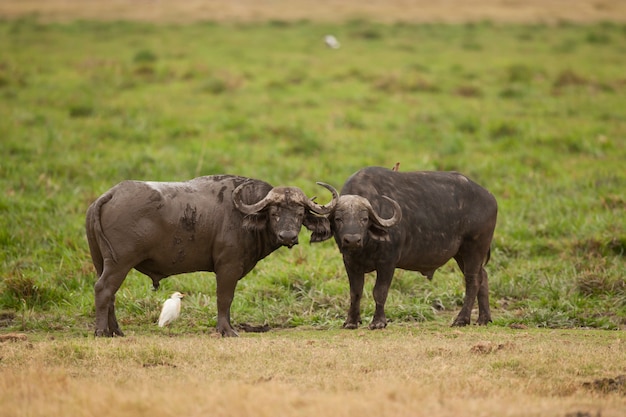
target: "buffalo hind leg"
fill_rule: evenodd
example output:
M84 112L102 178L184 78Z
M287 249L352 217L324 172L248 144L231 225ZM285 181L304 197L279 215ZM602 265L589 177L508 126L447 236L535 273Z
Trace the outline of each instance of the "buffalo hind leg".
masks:
M124 334L120 328L116 317L115 310L115 294L113 294L110 299L108 313L108 326L110 334L112 337L119 336L123 338Z
M452 326L465 326L470 324L471 320L471 312L473 308L473 305L478 293L478 285L479 274L469 274L465 274L465 295L463 303L461 310L453 322Z
M110 337L124 335L120 328L115 315L115 294L120 287L131 267L125 268L121 268L116 264L111 264L111 261L105 260L103 272L94 286L96 314L96 322L95 337L106 336Z
M363 293L364 283L364 272L357 272L350 270L346 265L346 270L349 278L350 294L350 305L346 319L343 325L343 328L348 329L357 329L361 323L360 306Z
M469 250L469 248L464 248L466 249L455 256L456 261L464 275L465 279L465 293L463 305L459 313L453 322L452 326L465 326L470 324L471 320L471 314L474 303L479 293L483 280L486 276L481 273L483 270L482 264L483 262L482 257L475 255L480 252L476 250ZM487 304L488 302L488 293L487 295Z
M480 284L478 292L478 299L479 315L477 323L479 325L486 325L492 321L490 312L489 301L489 296L488 275L484 267L481 270Z

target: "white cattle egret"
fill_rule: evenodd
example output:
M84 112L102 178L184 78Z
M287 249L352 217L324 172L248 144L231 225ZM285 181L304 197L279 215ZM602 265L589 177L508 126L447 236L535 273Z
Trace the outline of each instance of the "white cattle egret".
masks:
M334 49L338 49L340 48L340 44L338 40L332 35L326 35L324 39L326 45L330 48Z
M159 327L163 327L168 325L178 318L180 314L181 306L181 299L185 296L179 292L174 292L169 299L165 301L159 318L158 325Z

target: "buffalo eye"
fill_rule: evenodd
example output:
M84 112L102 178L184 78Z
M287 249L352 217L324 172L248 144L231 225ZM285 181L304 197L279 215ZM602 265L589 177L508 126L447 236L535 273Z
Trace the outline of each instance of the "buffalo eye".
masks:
M363 224L367 224L369 219L368 217L361 217L360 221L362 225Z

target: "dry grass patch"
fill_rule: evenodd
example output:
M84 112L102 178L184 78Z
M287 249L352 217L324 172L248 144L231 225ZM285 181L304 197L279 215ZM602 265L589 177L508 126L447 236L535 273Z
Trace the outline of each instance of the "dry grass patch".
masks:
M238 339L223 339L210 336L134 336L114 339L70 338L17 341L3 344L0 363L0 416L74 415L159 416L187 415L238 416L303 416L328 415L397 416L514 415L537 416L584 412L607 417L620 415L626 404L626 398L621 390L602 392L588 388L594 381L626 374L624 335L619 332L580 331L511 331L493 327L456 330L438 324L427 328L395 326L384 331L278 331L257 335L248 334Z
M545 23L565 21L579 22L626 21L626 3L614 0L569 0L566 5L560 0L456 0L440 1L418 0L370 0L366 2L353 0L325 0L312 2L307 0L274 0L261 2L254 0L239 0L233 3L215 0L170 0L148 1L116 0L0 0L0 16L12 18L33 14L44 20L65 20L82 19L111 20L125 19L144 21L183 22L207 20L216 21L288 21L307 20L336 22L348 19L366 19L385 22L474 22L486 20L522 23Z

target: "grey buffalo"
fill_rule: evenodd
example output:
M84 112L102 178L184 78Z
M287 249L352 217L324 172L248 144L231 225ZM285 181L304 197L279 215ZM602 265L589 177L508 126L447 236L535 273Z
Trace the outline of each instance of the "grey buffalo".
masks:
M336 204L338 197L337 190L326 184L318 182L333 194L332 200L326 205L317 204L296 187L274 187L263 181L230 175L203 176L186 182L155 182L123 181L98 198L88 209L86 219L86 232L91 255L98 277L95 288L96 321L95 336L123 336L115 315L115 295L130 270L134 268L152 279L154 289L158 288L160 280L172 275L197 271L212 271L216 273L217 289L217 330L224 336L238 336L230 322L230 309L237 282L254 268L257 262L282 246L291 247L298 243L298 234L302 225L313 231L313 240L329 239L328 220L321 215L328 214Z
M483 325L491 321L488 290L488 277L484 267L490 258L490 247L496 223L497 204L493 194L457 172L401 172L378 167L367 167L353 174L344 184L337 204L329 216L329 227L342 255L350 286L350 307L343 327L353 329L361 323L360 306L364 284L364 274L375 270L377 274L373 294L376 305L370 329L386 328L387 322L384 308L395 268L420 272L431 280L435 271L453 257L465 276L465 295L462 308L453 323L454 327L469 325L474 301L478 298L479 313L478 324Z

